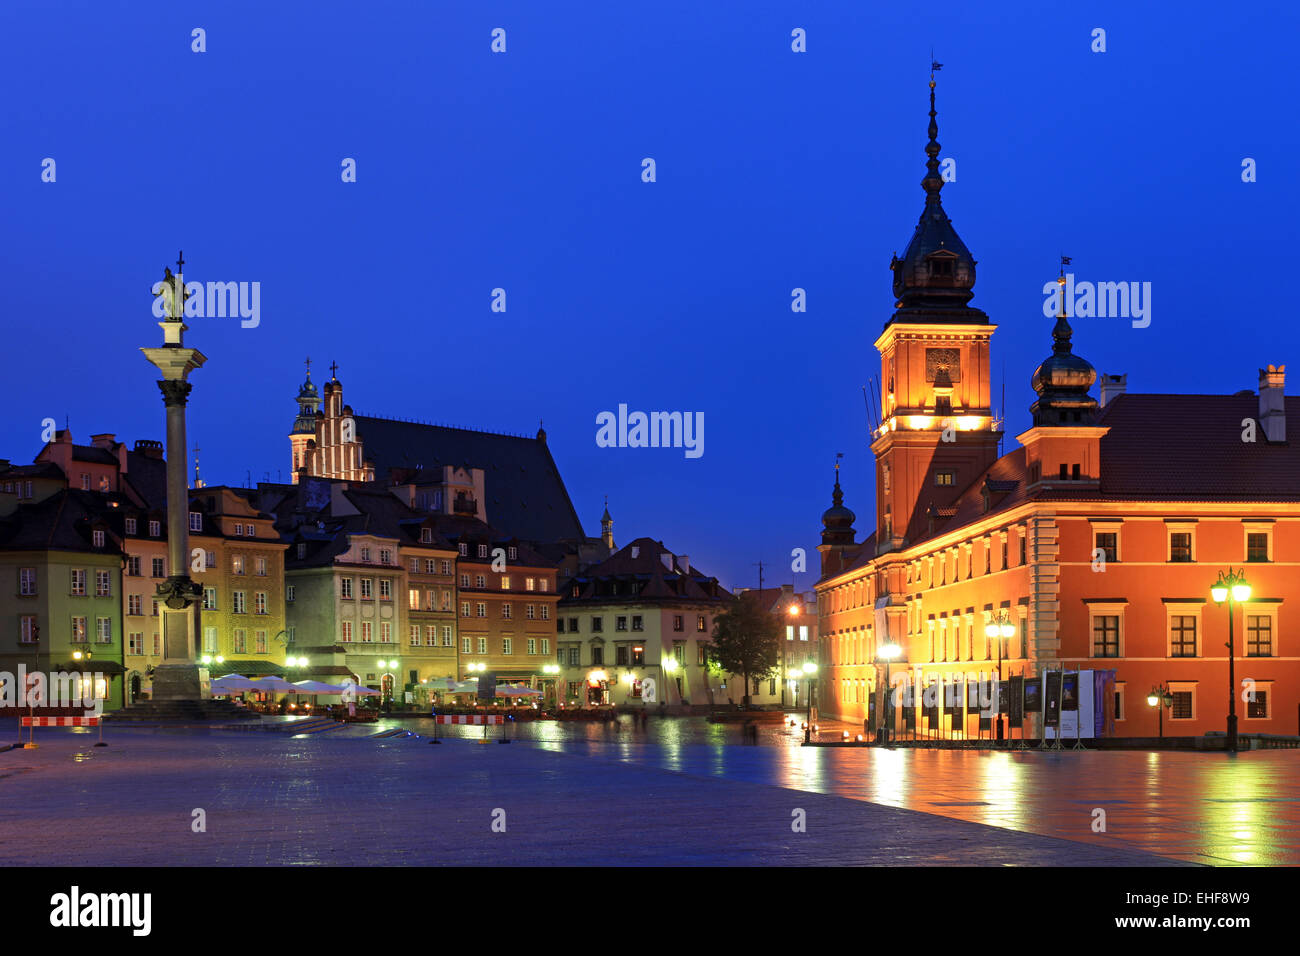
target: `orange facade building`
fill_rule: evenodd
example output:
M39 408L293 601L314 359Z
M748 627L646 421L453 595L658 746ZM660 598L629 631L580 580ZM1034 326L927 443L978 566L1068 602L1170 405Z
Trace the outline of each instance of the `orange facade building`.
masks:
M880 424L873 435L876 496L873 534L859 542L836 475L832 506L823 516L818 608L822 662L819 698L822 714L853 721L891 719L898 732L965 737L993 733L971 709L952 714L886 708L883 695L886 649L893 683L941 680L1035 677L1049 671L1115 671L1103 703L1116 737L1155 737L1179 736L1225 731L1229 706L1229 605L1214 603L1210 588L1229 567L1244 571L1252 597L1233 606L1236 708L1240 733L1300 733L1300 654L1282 629L1300 598L1300 447L1288 444L1288 410L1300 405L1284 398L1284 367L1261 369L1258 391L1226 395L1127 394L1127 376L1104 376L1098 400L1094 367L1073 352L1072 328L1063 314L1052 329L1052 353L1033 374L1032 427L1015 437L1020 445L1000 457L1001 429L991 407L991 341L997 326L970 304L976 264L943 210L932 82L925 207L905 255L892 263L896 309L875 344L881 356ZM1039 735L1041 719L1030 718L1013 734ZM989 623L1005 624L1007 639L985 636ZM1146 699L1158 687L1163 704L1152 708Z

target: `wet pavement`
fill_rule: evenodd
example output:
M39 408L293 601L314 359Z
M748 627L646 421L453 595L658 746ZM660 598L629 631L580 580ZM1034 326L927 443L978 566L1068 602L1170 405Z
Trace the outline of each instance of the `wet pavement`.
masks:
M481 744L481 727L439 727L444 745L429 746L430 720L390 720L294 735L304 724L263 731L169 731L109 727L107 748L93 749L94 735L70 730L38 730L39 750L0 753L0 864L73 864L554 863L645 865L735 864L1144 865L1168 863L1300 865L1300 752L1262 751L1237 755L1136 751L1019 753L871 748L805 748L798 726L767 725L757 745L742 744L739 728L695 719L651 719L643 730L626 717L618 725L536 722L489 728L489 739L512 735L512 745ZM499 808L511 821L505 834L491 831L488 817ZM192 832L195 808L204 810L207 832ZM95 832L97 840L68 843L68 832ZM806 814L806 830L792 829L792 813Z

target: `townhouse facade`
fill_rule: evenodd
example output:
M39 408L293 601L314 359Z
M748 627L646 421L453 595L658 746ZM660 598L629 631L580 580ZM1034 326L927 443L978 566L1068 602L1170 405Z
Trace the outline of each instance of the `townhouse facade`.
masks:
M564 583L555 627L560 703L582 707L609 704L617 706L661 705L677 709L704 709L731 696L737 699L744 694L728 685L728 677L710 666L706 649L712 638L714 618L725 610L733 598L715 579L691 567L689 555L676 555L651 538L638 538L599 563L580 571Z

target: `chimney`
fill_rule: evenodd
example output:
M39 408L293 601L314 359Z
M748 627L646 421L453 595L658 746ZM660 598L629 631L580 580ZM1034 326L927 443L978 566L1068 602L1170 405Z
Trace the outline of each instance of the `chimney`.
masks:
M665 551L660 553L660 557L665 569L671 571L673 568L673 557L670 552Z
M690 574L690 561L688 555L678 555L676 559L677 561L679 571L683 574Z
M1284 386L1285 365L1274 366L1270 364L1267 368L1259 370L1259 419L1266 438L1270 442L1286 442L1286 424Z
M115 435L112 433L96 434L91 436L91 443L93 447L111 450L115 444Z
M1126 392L1127 373L1123 375L1113 374L1103 374L1101 378L1100 395L1100 406L1104 408L1108 403Z

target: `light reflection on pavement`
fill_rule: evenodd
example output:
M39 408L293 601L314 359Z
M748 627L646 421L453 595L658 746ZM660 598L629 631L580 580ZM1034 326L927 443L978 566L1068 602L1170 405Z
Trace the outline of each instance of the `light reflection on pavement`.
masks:
M744 745L736 725L713 725L700 718L652 718L644 731L625 718L617 725L579 725L549 721L522 723L512 728L516 739L546 749L644 765L694 776L717 776L849 798L1025 832L1099 844L1120 844L1172 858L1217 865L1300 865L1300 753L1284 750L1250 752L1231 756L1220 753L1121 751L980 751L869 747L802 747L802 730L787 724L761 726L759 746ZM841 728L856 734L861 728L822 721L822 739L836 739ZM418 734L425 720L405 724ZM481 728L450 728L482 735Z

